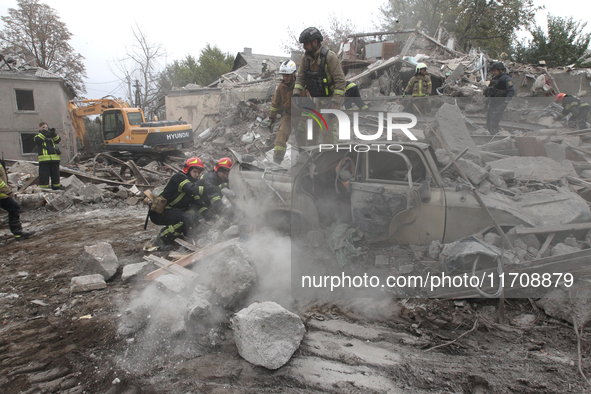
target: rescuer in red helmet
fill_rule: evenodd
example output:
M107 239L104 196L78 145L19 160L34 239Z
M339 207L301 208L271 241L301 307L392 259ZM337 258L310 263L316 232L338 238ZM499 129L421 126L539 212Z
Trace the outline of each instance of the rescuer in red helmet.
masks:
M223 211L223 205L219 188L211 185L198 185L198 179L205 169L202 159L194 156L186 161L182 170L171 177L162 192L153 199L149 215L151 220L154 224L166 226L160 232L154 241L157 246L164 250L170 250L174 244L174 239L187 235L188 230L197 226L198 222L191 210L201 213L206 220Z

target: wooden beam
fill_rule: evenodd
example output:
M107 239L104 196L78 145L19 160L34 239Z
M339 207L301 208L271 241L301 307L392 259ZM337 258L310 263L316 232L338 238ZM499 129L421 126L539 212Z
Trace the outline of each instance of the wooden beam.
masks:
M149 183L139 169L136 164L133 160L129 160L124 164L128 167L129 167L132 172L137 180L141 182L142 184L149 185ZM125 171L124 167L122 165L121 171L121 175Z
M82 172L71 170L67 168L60 166L60 172L72 175L76 175L77 177L86 179L92 181L116 185L120 185L129 186L129 184L122 182L110 180L82 173ZM152 185L140 184L135 184L139 188L152 188Z
M145 280L152 280L162 275L167 271L183 277L190 279L194 279L198 277L197 274L183 267L176 264L176 262L172 262L163 258L154 255L144 256L145 260L151 261L161 267L160 269L152 272L146 275ZM159 275L154 273L159 272Z
M178 266L183 267L190 265L206 257L210 256L223 250L237 243L241 238L237 237L227 241L219 243L203 248L192 253L185 257L178 260L173 263ZM162 265L160 269L153 271L146 275L145 280L152 280L166 273Z

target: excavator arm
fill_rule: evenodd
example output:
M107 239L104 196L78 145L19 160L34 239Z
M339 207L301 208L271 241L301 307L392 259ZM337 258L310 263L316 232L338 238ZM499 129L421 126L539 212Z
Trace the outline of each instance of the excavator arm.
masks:
M85 153L91 153L91 149L84 122L84 118L85 116L102 114L104 110L112 108L131 108L128 104L122 100L105 98L101 99L74 100L68 101L68 111L72 120L76 135L81 142Z

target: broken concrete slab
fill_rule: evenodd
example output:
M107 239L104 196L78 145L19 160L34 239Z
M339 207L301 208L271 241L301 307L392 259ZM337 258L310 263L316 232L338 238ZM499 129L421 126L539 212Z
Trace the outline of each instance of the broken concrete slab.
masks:
M582 327L591 320L591 287L587 284L576 284L569 289L556 289L544 295L536 304L545 311L545 313L552 317L573 323L573 316L577 319L578 327Z
M554 160L559 163L560 163L566 159L566 151L565 146L557 143L549 142L544 145L546 153L546 157L550 158Z
M76 177L76 175L70 175L72 176L62 179L61 180L61 185L68 191L77 191L81 188L85 186L84 182L83 182Z
M383 255L379 255L375 257L375 261L374 266L382 268L389 267L390 260L388 256Z
M16 173L29 174L33 176L37 176L38 174L38 167L36 164L28 162L20 161L16 161L13 165L9 167L10 172L12 173Z
M111 279L115 274L120 265L117 257L111 245L106 242L100 242L91 246L85 246L84 252L76 262L75 265L75 269L79 272L87 274L99 274L103 276L105 280Z
M443 249L443 245L440 241L436 240L433 240L429 245L429 247L427 253L428 257L434 260L438 260L439 256L439 255Z
M571 164L566 161L562 163L558 163L551 159L546 157L511 157L495 161L488 163L493 170L499 170L514 171L516 179L523 181L533 180L548 181L554 181L567 176L577 177L576 172Z
M487 178L490 183L496 187L504 189L508 188L507 187L507 185L505 181L501 175L497 172L491 170L489 173Z
M219 261L210 266L212 277L211 289L212 288L216 302L225 308L231 308L237 305L248 293L253 287L257 277L253 267L247 259L230 258L232 259Z
M99 274L88 275L75 277L71 278L70 291L72 293L85 292L94 290L98 290L106 288L107 286L103 276Z
M183 292L185 289L187 284L184 278L180 276L173 274L167 274L159 277L154 280L154 282L159 289L165 292L169 292L178 294Z
M189 299L188 306L188 310L185 316L185 323L189 326L198 331L207 331L207 330L213 322L212 315L212 306L209 300L211 296L211 292L204 286L197 285L193 293Z
M463 157L478 164L483 163L477 147L470 134L463 119L461 110L458 106L444 103L435 115L435 127L440 137L454 155L461 153L464 149L468 148L468 152ZM436 137L434 136L432 131L426 131L426 140L436 149L443 148Z
M231 325L234 333L236 345L241 356L252 364L262 366L269 369L277 369L287 363L300 344L306 331L301 319L296 315L274 302L255 303L237 313L231 320Z
M222 237L225 239L229 239L240 236L240 230L238 226L236 225L232 225L227 229L222 232Z
M468 178L473 184L478 185L488 177L488 171L472 161L464 159L465 158L460 158L457 163L461 170L465 173Z
M514 179L515 177L515 173L513 170L509 169L505 169L495 168L491 166L492 167L489 173L500 176L504 181L508 181Z
M550 252L550 256L554 256L567 254L577 252L581 250L579 247L576 247L568 245L564 243L559 243L552 247L552 248Z
M137 278L142 278L147 272L149 268L149 264L146 262L142 262L138 263L130 264L124 266L123 269L121 278L123 283L126 283L133 280Z
M64 210L72 206L73 205L73 201L66 196L64 195L60 195L56 196L48 197L45 200L47 201L49 206L50 206L55 210L59 212Z
M85 184L84 186L77 190L77 194L82 197L85 201L89 202L96 203L100 202L103 192L100 188L93 184Z

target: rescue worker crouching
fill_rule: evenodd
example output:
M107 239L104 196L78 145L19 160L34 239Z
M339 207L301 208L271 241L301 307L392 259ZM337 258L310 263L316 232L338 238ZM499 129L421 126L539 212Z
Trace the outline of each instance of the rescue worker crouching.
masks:
M276 122L278 113L283 109L284 111L281 117L279 129L276 136L274 146L274 162L280 165L283 160L286 152L287 142L291 133L291 100L296 78L296 64L290 60L283 61L279 68L279 72L282 76L282 80L277 87L272 99L269 118L270 122L269 127L272 130L274 122Z
M297 71L297 76L292 95L297 98L304 95L306 89L312 98L318 98L316 107L317 111L328 108L335 109L341 109L344 100L346 81L338 56L327 48L322 46L323 37L320 31L314 27L309 27L300 34L299 41L303 46L305 52ZM337 122L335 116L335 123L331 126L332 130L323 130L322 142L329 143L336 143ZM318 139L318 133L314 133L312 144L316 144Z
M493 77L488 87L484 92L484 95L489 98L486 102L487 107L488 105L487 114L486 127L490 134L495 136L499 131L499 124L502 118L504 112L511 98L515 96L515 91L512 78L506 73L505 65L501 62L496 62L491 65L491 70Z
M562 105L563 110L557 117L558 120L565 118L569 114L573 113L570 118L570 123L578 129L583 129L587 128L588 114L590 109L590 105L575 96L562 93L555 96L555 102Z
M231 159L227 157L219 159L216 165L213 170L208 171L202 174L199 179L205 181L206 183L219 188L229 188L229 173L233 163Z
M402 96L404 97L408 94L412 92L412 98L428 98L432 92L432 82L427 70L427 65L424 63L417 63L414 76L410 79L406 89L404 91ZM412 113L414 109L414 105L416 105L422 113L431 113L431 107L428 100L414 100L409 103L410 107L406 109L406 110Z
M211 219L224 210L219 189L214 186L206 184L198 185L198 178L204 170L204 165L201 159L194 157L187 160L182 171L172 176L161 193L153 201L149 215L152 223L165 226L155 239L155 244L164 250L171 250L176 238L188 235L189 229L194 228L198 225L198 219L194 213L195 209L207 220ZM206 197L214 213L210 211L208 206L205 202Z

